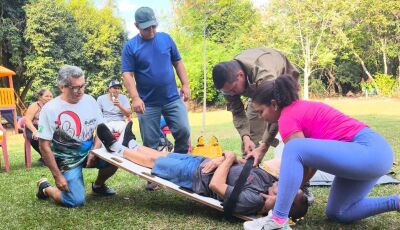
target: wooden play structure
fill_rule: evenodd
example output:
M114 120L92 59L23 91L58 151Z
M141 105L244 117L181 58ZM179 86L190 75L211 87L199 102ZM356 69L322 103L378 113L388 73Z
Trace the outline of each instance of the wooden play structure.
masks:
M8 88L0 88L0 111L12 110L13 117L13 121L14 129L15 133L18 133L17 117L17 113L16 108L17 108L14 93L14 89L12 76L16 74L15 72L2 66L0 66L0 78L4 77L8 77Z

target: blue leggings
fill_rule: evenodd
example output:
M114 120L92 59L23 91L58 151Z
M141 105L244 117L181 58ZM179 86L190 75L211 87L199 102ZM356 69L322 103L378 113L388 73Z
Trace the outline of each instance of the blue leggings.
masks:
M285 146L283 151L278 188L277 200L273 210L273 214L281 218L287 218L291 205L298 190L302 182L304 166L306 166L333 174L335 178L332 185L326 209L326 214L328 218L339 222L348 223L381 213L399 209L398 195L370 198L368 194L381 176L386 174L392 166L393 158L393 153L391 147L383 137L369 128L365 128L358 132L351 142L338 141L332 140L323 140L308 138L296 138L289 141Z

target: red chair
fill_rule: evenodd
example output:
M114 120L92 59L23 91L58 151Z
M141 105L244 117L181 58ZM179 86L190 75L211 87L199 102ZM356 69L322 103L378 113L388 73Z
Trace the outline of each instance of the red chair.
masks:
M19 129L23 132L24 142L25 161L26 168L31 168L32 161L31 160L31 144L29 139L27 138L26 134L25 125L26 119L27 118L23 117L19 119L18 124L18 129Z
M0 144L2 148L3 156L5 164L5 169L7 173L8 171L9 173L10 169L8 154L7 148L6 135L6 130L2 125L0 122L0 132L1 130L0 139ZM0 168L1 166L1 160L0 162Z

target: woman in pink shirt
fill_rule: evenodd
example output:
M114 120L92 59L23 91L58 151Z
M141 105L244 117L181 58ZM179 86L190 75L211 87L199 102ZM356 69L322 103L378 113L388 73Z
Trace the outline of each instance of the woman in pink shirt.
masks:
M393 160L393 152L387 141L380 135L363 123L323 103L299 100L298 83L291 76L285 75L270 81L263 81L257 89L253 97L253 102L255 109L265 121L271 123L278 122L280 133L285 143L281 165L277 200L272 212L266 217L244 223L245 229L273 229L290 228L287 224L289 210L295 196L301 184L307 182L318 169L335 175L327 204L326 213L329 219L344 223L348 223L381 213L400 209L399 204L399 194L382 197L368 197L368 194L381 176L385 175L390 170ZM254 154L256 164L260 163L263 156Z

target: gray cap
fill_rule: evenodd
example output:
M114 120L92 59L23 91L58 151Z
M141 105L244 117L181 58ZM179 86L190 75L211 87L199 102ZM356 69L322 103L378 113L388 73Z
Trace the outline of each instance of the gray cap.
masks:
M145 29L151 26L157 26L158 24L158 23L153 10L149 7L141 7L135 11L135 21L140 29Z

